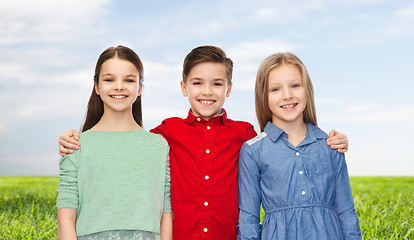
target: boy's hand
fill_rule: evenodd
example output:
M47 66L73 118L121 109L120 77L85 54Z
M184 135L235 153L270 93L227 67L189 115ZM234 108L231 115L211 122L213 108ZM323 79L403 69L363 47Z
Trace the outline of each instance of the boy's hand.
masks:
M73 153L73 149L79 149L80 143L78 142L79 138L79 133L76 129L72 129L61 134L59 140L58 139L59 145L59 150L58 154L62 156L62 157L66 155L66 154L70 154Z
M343 153L345 153L348 149L348 140L346 135L342 133L336 132L336 130L331 130L329 133L329 137L327 140L327 145L331 147L333 149L338 149L338 152Z

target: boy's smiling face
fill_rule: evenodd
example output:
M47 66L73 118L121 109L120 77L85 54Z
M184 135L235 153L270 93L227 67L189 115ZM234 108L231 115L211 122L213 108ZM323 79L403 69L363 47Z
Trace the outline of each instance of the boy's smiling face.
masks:
M207 121L214 116L220 115L226 98L230 95L232 84L228 85L227 81L226 66L222 63L204 62L196 65L189 72L186 82L181 81L181 86L183 95L188 98L194 115L203 117Z

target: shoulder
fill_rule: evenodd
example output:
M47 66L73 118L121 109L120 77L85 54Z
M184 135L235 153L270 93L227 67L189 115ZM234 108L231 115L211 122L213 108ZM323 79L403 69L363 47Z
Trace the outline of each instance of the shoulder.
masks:
M146 131L147 130L143 130L143 132L139 133L136 134L143 134L147 142L148 141L149 141L155 144L159 144L163 145L168 146L168 144L164 137L162 135Z
M253 125L247 122L241 121L235 121L230 119L226 119L226 121L225 125L231 129L231 133L232 131L238 137L240 141L244 142L256 136L257 136L257 132L254 129Z
M179 117L173 117L165 119L158 125L158 126L151 130L150 131L150 132L157 133L163 132L167 130L167 129L178 125L182 123L184 123L184 119L183 119Z
M228 119L226 119L226 125L230 127L232 129L234 129L234 131L243 132L246 134L247 139L243 140L245 141L254 137L258 135L257 134L255 130L253 125L247 122L243 121L239 121Z
M263 132L261 133L255 137L247 141L246 142L247 145L252 146L261 141L267 136L266 132Z
M167 124L172 123L181 122L185 119L183 119L179 117L172 117L165 119L161 122Z
M253 125L249 123L244 121L234 120L233 120L229 118L226 119L226 120L229 125L234 126L248 128L252 127L253 129Z
M324 140L328 138L329 137L328 134L321 129L317 126L310 123L307 123L307 127L310 132L312 136L319 140Z

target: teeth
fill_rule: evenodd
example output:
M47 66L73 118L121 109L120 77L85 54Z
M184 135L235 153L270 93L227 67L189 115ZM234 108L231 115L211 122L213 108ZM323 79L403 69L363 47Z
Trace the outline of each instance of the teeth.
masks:
M114 95L111 97L118 99L124 98L127 96L121 95Z
M204 104L208 105L213 103L214 101L203 100L199 101L203 104Z
M281 107L283 108L291 108L295 106L295 104L290 104L292 105L285 105Z

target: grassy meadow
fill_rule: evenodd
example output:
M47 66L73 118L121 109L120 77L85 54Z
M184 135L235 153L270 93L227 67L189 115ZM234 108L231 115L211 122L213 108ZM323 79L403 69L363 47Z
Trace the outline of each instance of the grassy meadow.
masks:
M414 177L351 177L351 182L357 214L358 214L363 235L363 239L414 239ZM57 192L58 177L0 177L0 239L57 239L56 226L56 210L55 203Z

